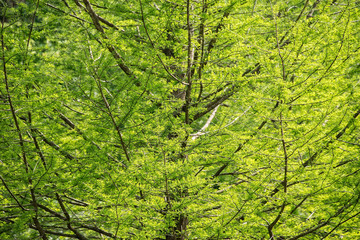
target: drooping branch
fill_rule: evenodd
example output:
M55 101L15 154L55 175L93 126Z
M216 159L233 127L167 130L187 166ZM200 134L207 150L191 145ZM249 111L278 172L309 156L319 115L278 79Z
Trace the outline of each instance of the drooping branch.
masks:
M34 129L34 132L36 132L44 142L54 149L58 151L65 157L70 160L73 160L77 158L75 157L69 153L61 149L57 144L45 137L45 135L37 129Z
M119 30L119 28L112 23L98 15L97 16L99 20L100 21L106 25L117 30ZM81 7L83 9L87 12L87 11L86 7L81 4L78 0L74 0L77 6ZM66 0L62 0L66 3L65 4L69 9L69 6L65 1ZM95 5L91 3L91 6L98 6L96 5ZM103 28L107 29L106 27Z
M44 232L50 235L60 236L62 237L73 238L77 238L77 236L73 234L69 234L58 232L56 232L48 230L44 230ZM36 227L32 225L29 225L29 227L36 230Z
M116 122L115 118L111 110L111 109L110 105L105 96L102 85L100 79L100 78L95 68L93 72L93 77L96 83L102 98L104 104L106 109L106 112L109 116L115 129L120 141L121 146L125 154L127 161L130 162L130 156L128 152L128 150L123 138L120 127L119 126Z
M78 134L82 136L84 140L89 141L90 141L92 145L93 145L99 150L103 149L96 143L88 138L83 131L82 131L67 117L63 114L64 113L59 112L59 117L72 129L76 130ZM124 163L119 161L115 158L109 153L107 153L105 154L109 157L108 158L116 162L121 164L122 166L126 168L127 167Z
M56 193L56 197L59 204L65 216L67 222L67 226L69 230L70 230L75 234L78 239L83 240L87 240L87 238L79 232L79 231L72 227L71 223L71 219L69 214L66 209L61 198L58 193Z
M16 202L18 205L23 211L28 210L27 208L26 210L18 200L15 195L14 195L10 189L1 175L0 174L0 178L4 186L11 196Z
M59 198L61 202L61 204L67 213L68 217L64 216L49 208L41 204L39 204L39 207L43 209L45 211L51 214L51 215L64 221L68 221L68 219L70 219L72 224L73 224L80 227L81 228L85 228L104 235L115 239L120 238L118 237L117 237L113 234L98 227L94 226L92 226L78 222L75 220L70 218L70 216L65 208L63 201L59 195ZM64 213L63 209L62 210Z
M306 161L301 165L304 167L306 167L314 162L317 157L317 156L321 154L323 150L328 148L330 144L339 139L343 136L346 130L352 125L353 125L356 119L360 114L360 108L358 111L354 113L354 114L347 124L335 137L335 139L332 139L325 144L322 148L317 151Z
M137 81L137 78L126 64L121 56L116 50L114 46L107 42L106 46L109 51L112 55L116 61L121 70L127 75L135 80L135 85L139 86L141 85L139 81ZM83 0L83 1L88 13L90 16L93 22L95 27L101 34L104 39L108 39L102 26L101 26L99 17L94 11L89 1L87 0Z

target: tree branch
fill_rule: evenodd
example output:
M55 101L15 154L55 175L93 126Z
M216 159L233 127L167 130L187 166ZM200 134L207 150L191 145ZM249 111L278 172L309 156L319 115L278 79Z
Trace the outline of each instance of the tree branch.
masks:
M206 105L205 106L206 110L203 111L198 113L193 117L191 122L192 122L198 119L208 113L214 109L222 103L231 97L236 91L239 87L238 85L233 85L230 89L226 89L225 92L225 94L214 99L215 100L211 102Z
M16 202L20 208L24 211L30 210L29 209L25 209L22 205L17 199L13 193L11 191L7 185L5 181L1 175L0 174L0 178L4 186L9 193Z
M118 65L125 74L133 78L133 79L137 79L137 77L135 76L127 65L126 66L123 59L120 55L116 50L112 44L106 43L107 48L113 56L116 61ZM106 35L104 30L100 24L100 20L98 15L94 12L90 3L88 0L83 0L84 3L88 13L90 16L94 24L96 29L101 33L104 39L109 39ZM135 82L136 87L137 86L141 86L140 82L136 81Z
M92 24L94 23L85 20L77 16L72 14L68 14L68 15L81 21L86 23L94 25ZM51 4L47 3L44 4L52 8L65 14L67 14L66 12L55 6Z
M71 220L70 216L65 207L62 200L61 199L58 193L56 193L56 197L63 212L65 216L67 222L67 226L69 230L70 230L75 234L78 239L83 240L87 240L87 238L80 233L80 232L73 228L70 222Z
M221 105L218 105L218 107L217 105L211 114L207 121L204 125L197 133L191 134L190 135L192 136L192 140L194 140L198 138L198 137L207 133L204 132L206 129L210 124L215 116L219 106Z

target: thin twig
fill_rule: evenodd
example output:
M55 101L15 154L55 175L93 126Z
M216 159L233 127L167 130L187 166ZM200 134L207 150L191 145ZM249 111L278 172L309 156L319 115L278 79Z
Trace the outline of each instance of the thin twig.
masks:
M29 209L25 209L22 205L17 199L16 197L11 191L7 185L5 181L1 175L0 174L0 178L4 186L9 193L16 202L20 208L24 211L28 210Z

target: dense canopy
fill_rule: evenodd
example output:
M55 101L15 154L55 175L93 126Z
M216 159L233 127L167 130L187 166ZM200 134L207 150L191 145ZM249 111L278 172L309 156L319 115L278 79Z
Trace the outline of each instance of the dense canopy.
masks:
M0 45L0 239L217 239L360 239L360 2L355 0L40 0L1 0L0 5L1 34Z

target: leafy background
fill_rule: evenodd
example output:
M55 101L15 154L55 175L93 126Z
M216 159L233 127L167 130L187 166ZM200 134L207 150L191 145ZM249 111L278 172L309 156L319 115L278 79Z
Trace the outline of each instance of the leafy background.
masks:
M360 237L359 213L359 61L359 1L261 1L91 1L9 1L1 2L1 82L0 207L0 239L326 239L355 239Z

